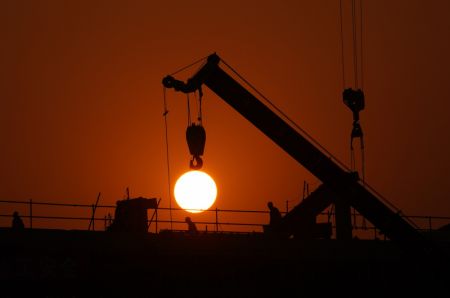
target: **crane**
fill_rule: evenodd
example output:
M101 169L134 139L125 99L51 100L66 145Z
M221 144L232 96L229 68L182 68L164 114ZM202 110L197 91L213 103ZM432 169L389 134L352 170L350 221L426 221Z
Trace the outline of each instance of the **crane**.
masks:
M185 82L176 79L170 75L163 78L162 82L164 86L183 93L200 92L203 85L210 89L281 148L322 182L321 186L311 194L310 198L301 203L285 216L283 225L286 230L293 232L306 230L307 224L302 226L301 222L307 222L331 204L336 204L336 238L341 239L351 239L351 231L350 206L355 209L391 240L406 241L415 241L422 240L422 236L415 227L404 219L399 212L392 209L374 192L361 182L356 172L349 171L328 156L316 145L291 126L220 67L222 60L215 52L207 58L207 62L189 79Z

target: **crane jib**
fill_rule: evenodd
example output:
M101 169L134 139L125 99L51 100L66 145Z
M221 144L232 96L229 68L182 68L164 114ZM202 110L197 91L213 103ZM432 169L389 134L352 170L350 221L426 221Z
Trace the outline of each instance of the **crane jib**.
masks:
M373 193L360 184L358 176L353 172L349 172L339 165L269 108L265 105L227 73L219 67L220 59L215 53L208 58L207 63L185 83L168 76L163 79L163 83L166 88L171 88L186 93L193 92L200 89L202 85L206 86L232 107L292 157L326 185L339 200L353 207L383 233L392 240L422 240L422 236L418 231L401 217L397 212L392 210L386 205ZM364 107L364 103L356 100L354 110L360 110Z

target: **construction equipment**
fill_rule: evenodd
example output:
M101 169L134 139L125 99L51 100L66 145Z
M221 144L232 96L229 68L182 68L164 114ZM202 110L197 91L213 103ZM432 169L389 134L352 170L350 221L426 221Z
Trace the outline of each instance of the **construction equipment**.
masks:
M422 235L395 210L391 209L380 197L359 180L357 173L349 171L333 160L319 148L259 100L219 66L221 60L217 54L213 54L208 57L206 64L185 83L167 75L162 81L163 85L167 88L173 88L184 93L190 93L201 89L204 84L249 121L322 182L326 195L317 195L309 200L303 200L309 206L295 208L286 216L283 224L286 230L301 231L301 222L310 222L303 219L307 216L314 217L331 204L336 204L336 231L338 239L352 239L351 215L348 206L352 206L356 210L391 240L410 241L422 240ZM339 212L339 206L343 206L343 212Z
M204 127L200 124L191 123L193 124L189 125L186 131L186 138L188 145L190 153L192 156L190 163L190 168L196 170L201 169L204 161L200 158L202 154L203 156L206 139L206 133Z
M139 197L130 199L120 200L116 202L116 208L115 213L114 220L107 230L114 232L148 232L148 222L147 209L155 209L158 207L157 198L151 198L151 199Z

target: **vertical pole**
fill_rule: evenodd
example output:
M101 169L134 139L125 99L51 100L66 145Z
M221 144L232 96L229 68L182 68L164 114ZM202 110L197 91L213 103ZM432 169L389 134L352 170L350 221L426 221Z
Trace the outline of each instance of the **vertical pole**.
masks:
M92 230L95 231L95 217L94 219L95 213L95 207L93 204L91 208L92 208Z
M101 194L100 192L99 192L97 197L95 205L92 205L92 215L91 219L89 223L88 230L90 230L91 229L91 225L92 225L92 230L95 230L94 221L95 223L95 213Z
M30 229L32 229L32 208L33 202L32 204L32 199L30 199L29 202L29 215Z
M159 203L156 207L155 212L155 232L157 235L158 231L158 207Z
M219 228L218 225L218 209L216 206L216 213L215 211L216 219L216 231L217 233Z

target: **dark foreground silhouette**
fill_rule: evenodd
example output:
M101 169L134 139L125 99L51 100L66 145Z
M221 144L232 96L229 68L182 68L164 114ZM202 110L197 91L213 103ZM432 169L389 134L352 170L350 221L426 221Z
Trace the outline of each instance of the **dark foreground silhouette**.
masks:
M141 233L119 233L28 229L19 234L4 228L0 233L0 279L3 293L11 291L19 295L33 289L35 298L40 293L56 297L102 297L108 293L114 297L136 297L137 293L149 294L141 297L154 297L158 291L169 297L184 295L202 297L257 297L268 295L276 297L282 293L305 294L312 290L346 293L350 288L354 291L365 291L426 290L432 296L435 291L445 289L450 283L447 257L442 252L448 253L448 248L444 245L442 251L425 254L410 242L411 249L406 251L392 241L354 240L350 241L318 240L273 239L262 233L244 234L202 233L195 237L187 237L185 232L163 231L159 234Z
M18 212L16 210L13 214L12 226L10 227L14 230L23 230L25 227L23 222Z

